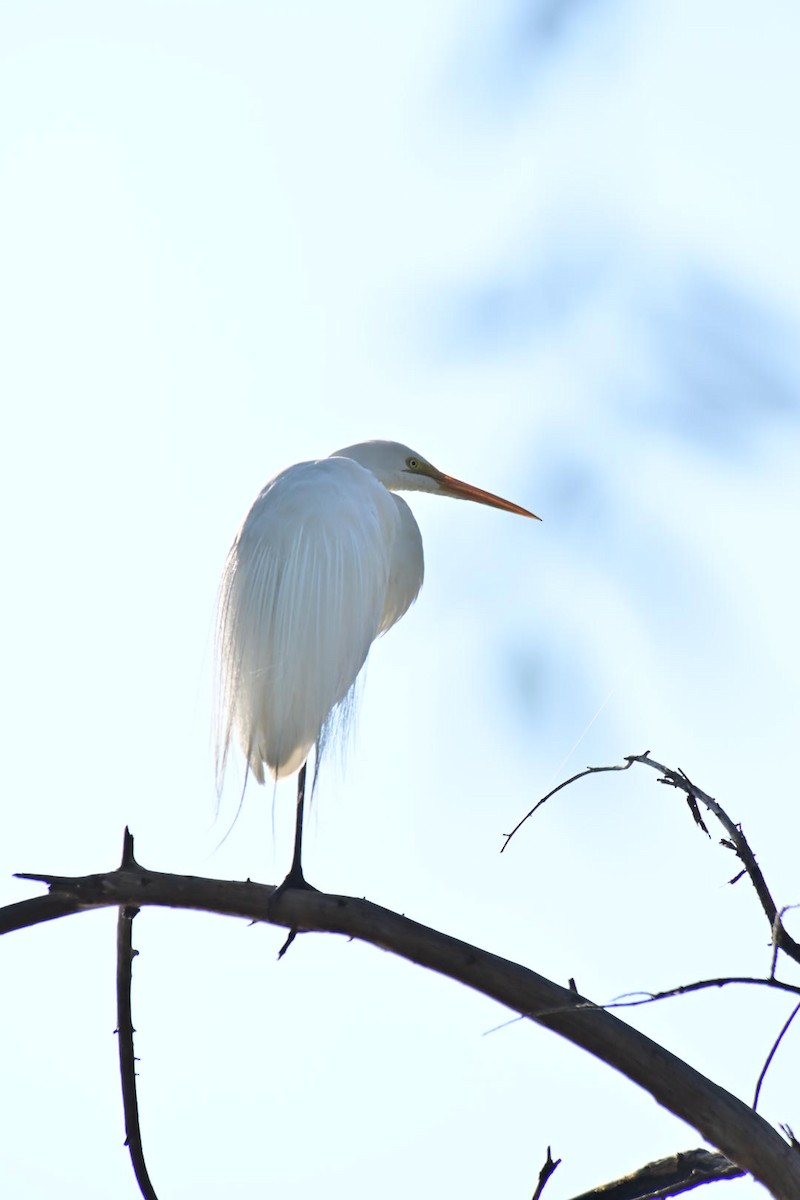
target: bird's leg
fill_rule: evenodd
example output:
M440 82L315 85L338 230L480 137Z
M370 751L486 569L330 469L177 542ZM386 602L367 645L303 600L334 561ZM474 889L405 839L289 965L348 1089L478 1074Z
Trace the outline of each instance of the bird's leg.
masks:
M290 889L315 890L305 879L301 866L302 837L305 795L306 773L306 764L304 763L299 772L298 779L296 821L294 850L292 862L289 872L282 882L273 892L269 900L270 909L279 896ZM292 927L278 955L279 959L283 957L296 936L297 930Z
M281 887L309 887L303 875L301 860L306 778L307 764L303 763L298 775L295 838L292 863L288 874Z
M298 777L296 819L294 850L290 870L282 882L275 890L270 898L272 903L283 892L294 889L316 890L306 880L303 873L301 864L303 823L304 813L306 778L306 764L304 763L299 772Z

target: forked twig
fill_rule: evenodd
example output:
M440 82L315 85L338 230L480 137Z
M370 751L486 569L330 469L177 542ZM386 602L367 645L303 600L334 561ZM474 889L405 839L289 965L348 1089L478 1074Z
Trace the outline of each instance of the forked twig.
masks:
M785 929L781 917L783 909L779 911L742 829L727 814L715 799L692 782L683 770L670 768L652 759L648 750L642 754L625 756L624 763L600 767L590 767L558 785L542 798L521 819L510 833L505 835L501 853L524 823L549 799L559 791L585 776L614 771L626 771L637 762L660 772L659 782L684 792L695 820L704 831L709 833L699 813L698 802L714 815L729 836L722 840L722 845L734 851L749 877L771 926L774 946L781 949L800 965L800 946ZM738 874L732 882L742 876Z
M657 993L644 993L638 998L623 997L603 1007L608 1009L641 1005L662 999L729 983L755 984L800 994L800 987L781 982L775 977L778 953L782 950L800 964L800 946L787 932L783 924L783 914L798 905L785 906L778 910L753 852L740 826L733 822L716 800L692 782L683 770L670 768L652 759L647 750L644 754L626 756L624 763L603 767L590 767L558 785L538 801L505 838L502 851L522 825L553 795L585 776L603 772L628 770L635 762L647 765L661 774L658 782L684 792L695 822L706 834L710 835L699 809L700 803L715 816L728 834L721 844L734 851L744 868L729 882L734 883L744 874L748 875L771 927L773 950L770 975L766 978L729 977L695 982ZM756 1109L765 1077L783 1038L800 1010L799 1002L792 1011L776 1038L759 1075L754 1094L753 1109Z
M602 1005L604 1008L611 1009L640 1006L698 991L722 987L733 984L765 987L793 994L800 995L800 985L794 985L778 980L774 976L762 977L726 976L716 978L696 981L686 984L679 985L673 988L651 993L643 991L623 994L610 1003Z
M551 1153L551 1147L547 1146L547 1158L540 1171L538 1182L535 1190L532 1196L532 1200L540 1200L546 1184L562 1161L561 1159L553 1160Z

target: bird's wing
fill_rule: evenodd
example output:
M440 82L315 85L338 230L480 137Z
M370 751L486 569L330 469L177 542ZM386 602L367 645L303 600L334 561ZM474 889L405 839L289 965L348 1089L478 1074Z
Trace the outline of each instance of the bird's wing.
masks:
M422 537L409 505L400 497L392 493L391 497L397 510L399 522L399 530L393 544L388 585L380 627L381 634L392 627L406 612L416 598L423 583L424 571L424 559Z
M374 639L386 624L387 596L392 590L394 555L408 524L396 500L366 469L349 459L335 458L293 466L274 479L255 501L230 552L221 587L218 628L219 688L218 765L223 771L229 746L235 733L255 777L263 782L265 764L276 778L290 774L301 766L315 742L324 741L338 712L346 715L348 698Z

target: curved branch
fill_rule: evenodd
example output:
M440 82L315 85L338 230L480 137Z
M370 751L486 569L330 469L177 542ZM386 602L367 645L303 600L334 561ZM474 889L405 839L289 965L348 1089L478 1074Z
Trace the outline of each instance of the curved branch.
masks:
M52 895L0 909L0 932L6 932L79 911L110 906L140 907L150 905L201 910L268 923L303 932L328 932L362 940L469 986L585 1049L648 1091L661 1105L690 1124L735 1163L768 1187L776 1200L795 1200L800 1193L800 1155L762 1118L743 1103L647 1037L573 991L561 987L529 969L424 926L365 900L310 891L287 890L273 900L274 886L154 873L133 865L112 872L73 879L41 875L25 875L50 885Z
M768 1070L772 1062L780 1044L800 1010L800 1003L798 1003L792 1011L781 1029L770 1050L758 1079L753 1100L753 1111L757 1109L759 1099L762 1086Z
M781 949L796 962L800 963L800 944L791 937L783 925L782 915L790 906L778 910L754 854L741 829L728 815L715 799L693 783L683 771L670 768L652 759L648 750L641 755L627 755L623 763L606 766L591 766L560 783L537 802L504 837L501 853L523 824L548 800L558 792L584 777L601 773L627 771L635 764L647 765L661 774L660 783L684 791L695 821L705 833L709 832L699 812L698 802L714 815L729 836L721 843L735 852L749 877L771 926L773 942L776 950ZM740 875L730 882L736 882Z
M731 984L764 987L797 995L800 995L800 985L793 985L777 980L774 976L762 977L727 976L693 982L657 992L635 992L622 994L613 1001L604 1004L603 1007L608 1010L619 1008L637 1007L707 989L724 987Z
M693 783L683 771L670 768L651 759L648 752L642 755L626 756L626 764L640 763L660 772L661 778L659 782L683 791L689 800L702 803L716 818L730 836L723 844L734 850L752 883L764 911L771 924L774 944L800 964L800 945L785 930L779 912L752 850L739 825L734 822L714 798Z
M625 763L599 767L591 766L563 781L542 797L537 802L517 823L508 834L503 835L504 839L500 852L503 853L511 840L523 825L547 801L558 792L585 777L602 773L628 771L633 764L633 758L627 758ZM645 757L650 753L646 750Z
M136 1075L131 1002L132 964L137 952L132 947L132 922L139 908L121 907L119 911L117 931L117 998L119 1051L126 1139L137 1182L144 1200L159 1200L150 1179L145 1160L141 1136L136 1085Z

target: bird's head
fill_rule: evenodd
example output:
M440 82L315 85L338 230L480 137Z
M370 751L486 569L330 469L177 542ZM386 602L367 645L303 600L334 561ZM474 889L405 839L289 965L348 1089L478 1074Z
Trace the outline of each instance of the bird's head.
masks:
M374 440L357 444L338 450L330 457L345 457L353 460L371 472L390 491L416 490L454 498L468 500L539 520L537 515L514 503L443 473L421 455L405 445L390 441Z

